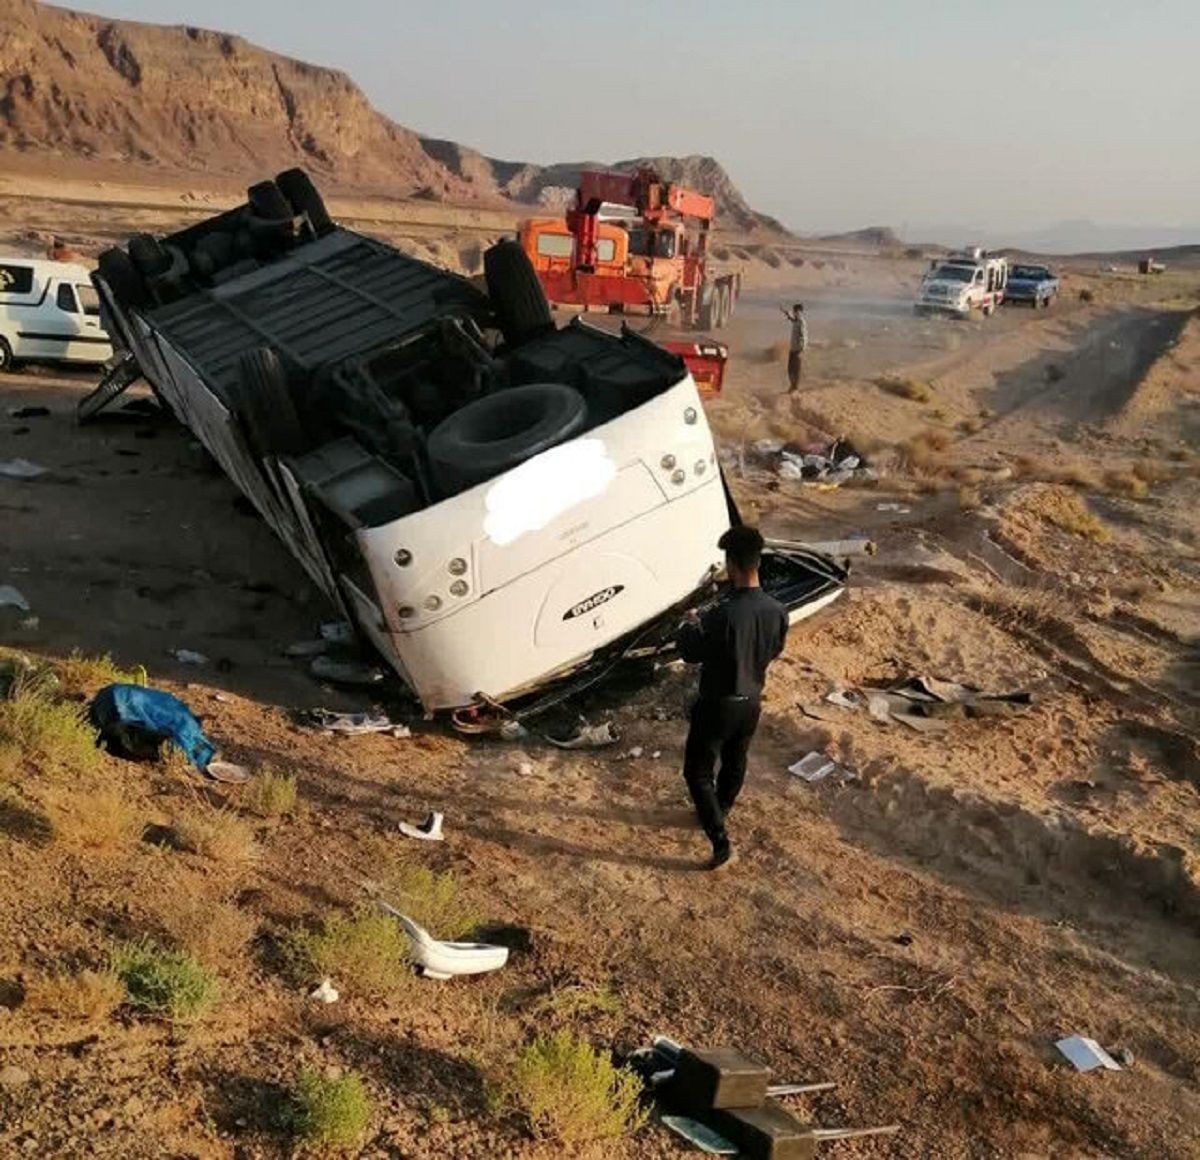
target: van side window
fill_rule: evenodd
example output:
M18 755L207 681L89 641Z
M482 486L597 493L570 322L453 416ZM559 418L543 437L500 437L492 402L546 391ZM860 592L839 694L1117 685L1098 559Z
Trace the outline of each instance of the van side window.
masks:
M597 261L604 263L609 263L613 261L615 257L616 244L614 239L610 238L600 239L596 242L597 255Z
M67 313L79 313L73 286L66 283L60 283L57 289L56 302L59 309Z
M89 317L98 317L100 312L100 304L99 297L94 287L89 284L76 284L75 289L82 312Z
M33 290L33 267L17 264L0 264L0 293L27 294Z

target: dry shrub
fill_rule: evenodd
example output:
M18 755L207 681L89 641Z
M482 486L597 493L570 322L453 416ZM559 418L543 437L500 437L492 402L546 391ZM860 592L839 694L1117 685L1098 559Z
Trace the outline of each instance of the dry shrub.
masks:
M891 375L883 375L874 380L876 386L885 391L898 397L921 403L927 403L933 398L933 392L930 384L914 378Z
M323 1156L357 1150L369 1126L372 1112L370 1100L360 1076L352 1072L336 1078L327 1077L312 1069L305 1069L299 1074L292 1099L291 1119L294 1132L302 1148Z
M1160 461L1152 459L1143 459L1135 462L1131 468L1132 474L1145 483L1151 485L1169 482L1175 478L1176 472Z
M1085 289L1080 289L1078 296L1080 301L1084 303L1090 303L1095 300L1095 296L1092 290L1084 288Z
M1188 463L1193 459L1194 454L1190 448L1184 447L1176 447L1168 451L1167 455L1170 460L1177 463Z
M412 979L408 938L397 921L372 908L360 907L349 916L333 915L326 918L319 930L292 930L285 938L285 952L296 974L308 977L331 977L345 987L352 987L366 993L393 995L410 987Z
M963 486L958 489L957 498L960 511L976 511L982 504L982 498L979 489L974 487Z
M31 1011L60 1019L85 1022L95 1024L107 1019L125 998L125 988L119 977L112 971L84 970L73 974L60 974L32 980L26 984L23 1007Z
M66 658L56 663L54 667L64 690L69 693L91 695L109 684L146 684L145 669L125 670L118 667L109 654L89 657L75 650Z
M983 429L984 425L984 420L980 417L970 417L959 422L959 430L965 434L970 435L977 433Z
M1003 588L981 599L992 611L1002 625L1011 629L1030 631L1042 631L1048 626L1070 620L1074 617L1076 610L1070 600L1057 589L1046 584L1027 587Z
M761 349L759 361L765 364L781 363L786 360L789 352L789 343L784 340L778 340Z
M98 770L103 758L95 743L95 735L80 705L62 700L57 680L51 672L18 670L0 700L0 749L9 753L6 764L16 764L15 753L44 772L82 774Z
M297 799L297 784L295 776L279 773L269 767L263 767L244 791L240 803L250 812L265 818L279 817L294 812Z
M1113 470L1105 473L1103 479L1104 488L1111 493L1138 500L1145 498L1148 494L1148 484L1131 471L1121 471Z
M1091 468L1078 464L1073 464L1047 474L1051 475L1054 481L1084 490L1094 491L1099 489L1100 481L1097 475Z
M1086 506L1082 500L1072 492L1052 491L1045 495L1039 509L1039 514L1050 523L1064 531L1103 544L1111 539L1111 532Z
M548 1019L557 1024L570 1023L596 1015L616 1015L622 1011L622 1002L608 984L594 985L578 983L554 988L532 1005L532 1011L542 1020Z
M211 899L196 891L191 884L180 881L175 888L166 893L153 909L159 923L174 945L193 954L202 963L217 968L225 966L244 952L257 928L256 917L229 901Z
M1060 381L1066 377L1066 373L1059 365L1051 363L1045 367L1044 374L1048 383L1055 383Z
M945 455L950 443L950 435L943 430L930 428L901 444L898 450L903 467L912 475L930 480L943 479L952 472Z
M505 1086L507 1099L524 1113L534 1134L569 1147L632 1135L645 1121L647 1115L641 1104L642 1083L630 1070L616 1067L607 1053L594 1050L587 1042L564 1030L538 1038L518 1052Z
M975 486L981 483L985 477L985 472L978 467L966 466L956 466L950 469L949 473L955 482L968 486Z
M212 806L198 799L182 807L172 820L172 829L179 845L184 849L224 864L245 864L255 861L260 853L251 823L228 808Z
M438 938L452 940L467 937L479 926L482 916L473 899L464 893L456 877L451 872L435 873L424 866L400 866L384 880L384 891L398 909Z
M141 834L142 826L138 813L120 789L114 786L95 789L55 790L47 795L46 808L55 838L68 847L79 851L100 852L114 850L131 843Z
M1016 456L1012 461L1011 465L1013 478L1019 480L1032 479L1041 475L1039 461L1028 455L1022 454Z

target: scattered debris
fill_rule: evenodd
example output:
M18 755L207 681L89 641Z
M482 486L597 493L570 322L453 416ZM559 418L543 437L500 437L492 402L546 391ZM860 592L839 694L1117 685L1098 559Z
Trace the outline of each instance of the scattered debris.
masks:
M903 929L897 934L892 937L891 941L898 945L906 947L912 945L914 941L914 936L907 929Z
M219 760L208 761L204 769L205 774L216 781L229 784L244 784L250 780L252 775L246 767L230 762Z
M874 541L864 536L857 536L847 539L832 541L804 542L802 546L813 551L840 559L855 556L874 556L877 551L877 546Z
M1056 1041L1055 1046L1060 1052L1078 1071L1085 1072L1100 1068L1111 1070L1122 1070L1121 1065L1093 1039L1083 1036L1075 1035Z
M31 612L31 607L24 595L16 588L10 585L0 585L0 607L16 607L19 611L27 613Z
M836 762L818 751L812 751L803 758L788 767L788 772L808 782L813 783L823 780L839 768Z
M1034 698L1030 692L990 693L969 685L934 677L917 675L894 683L883 690L873 691L868 695L868 706L873 718L885 722L895 720L923 731L955 719L1020 715L1034 705Z
M896 502L883 502L876 505L876 510L882 512L892 512L902 514L906 514L912 511L910 507Z
M624 756L629 759L640 759L644 754L644 748L641 746L633 746Z
M285 656L296 658L304 658L313 657L325 653L330 648L330 642L324 639L296 642L286 647L284 651Z
M161 690L126 684L112 684L100 690L89 705L89 719L98 732L100 741L114 756L135 760L154 760L158 758L163 742L170 742L181 751L193 766L203 772L216 755L216 746L205 736L198 720L181 700Z
M847 710L857 710L863 705L863 696L855 690L847 691L839 688L832 691L825 696L824 700L828 703Z
M439 842L444 840L443 829L444 814L437 811L431 811L420 825L413 825L407 822L401 821L398 826L399 831L406 836L414 839Z
M705 1153L710 1154L736 1156L739 1149L714 1130L689 1117L673 1115L664 1115L659 1119L664 1126Z
M382 669L375 665L360 661L350 660L337 660L324 655L314 657L309 667L311 674L318 679L345 685L369 685L381 682L385 675Z
M318 708L300 713L300 720L308 726L319 729L323 732L356 735L379 733L388 733L398 739L406 739L412 736L410 727L393 720L382 711L368 712L340 712Z
M8 416L17 419L24 419L37 418L49 416L51 412L47 406L34 405L22 406L7 409Z
M833 1082L820 1082L807 1084L791 1083L768 1085L766 1092L767 1097L778 1098L793 1095L814 1093L835 1090L837 1085Z
M804 445L771 439L756 440L749 449L751 462L772 472L782 479L833 487L839 486L852 480L860 482L876 482L879 475L862 454L842 437L829 442Z
M338 1001L340 994L333 986L330 979L324 978L320 984L309 994L309 998L325 1004L331 1004Z
M507 741L516 741L526 739L529 735L529 731L516 717L504 722L500 729L498 734L501 739Z
M0 476L16 480L30 480L41 476L47 473L48 469L23 458L15 458L10 460L0 461Z
M319 627L319 634L324 640L333 644L349 644L354 642L355 636L353 626L347 621L330 621L321 623Z
M1114 1059L1121 1064L1122 1068L1130 1068L1134 1066L1135 1062L1135 1056L1131 1049L1123 1046L1114 1050L1111 1054Z
M183 648L179 649L168 650L168 654L181 664L192 666L201 666L209 664L209 658L205 654L192 650Z
M509 947L478 943L446 942L437 940L415 922L387 903L380 901L379 905L383 911L398 920L409 938L413 961L424 977L442 980L453 977L486 973L499 969L508 962Z
M567 738L561 739L549 736L545 739L560 749L572 749L599 748L617 743L620 739L619 731L613 722L607 721L597 725L581 725L577 731Z

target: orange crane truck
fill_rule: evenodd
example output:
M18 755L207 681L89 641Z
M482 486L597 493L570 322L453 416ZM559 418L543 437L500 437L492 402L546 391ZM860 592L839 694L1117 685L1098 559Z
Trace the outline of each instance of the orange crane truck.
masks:
M519 237L551 304L617 313L645 313L669 318L688 328L709 331L723 327L731 316L741 288L739 272L714 270L708 255L708 239L714 216L713 198L660 179L652 168L639 168L633 174L583 170L574 204L563 219L532 219L522 224ZM663 342L664 346L683 356L705 395L720 392L726 348L720 343ZM633 210L633 216L600 217L604 206Z

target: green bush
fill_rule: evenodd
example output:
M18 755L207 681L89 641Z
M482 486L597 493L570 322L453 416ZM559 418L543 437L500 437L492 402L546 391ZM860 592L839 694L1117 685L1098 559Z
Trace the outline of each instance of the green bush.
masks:
M165 950L148 941L144 940L119 946L111 957L111 968L124 985L127 1002L131 1007L181 1023L193 1021L205 1013L216 1001L220 993L217 978L192 956L183 952Z
M361 1079L352 1073L336 1079L327 1078L309 1068L299 1074L294 1095L294 1130L302 1145L325 1155L329 1150L345 1150L358 1144L366 1131L371 1117L370 1101Z

